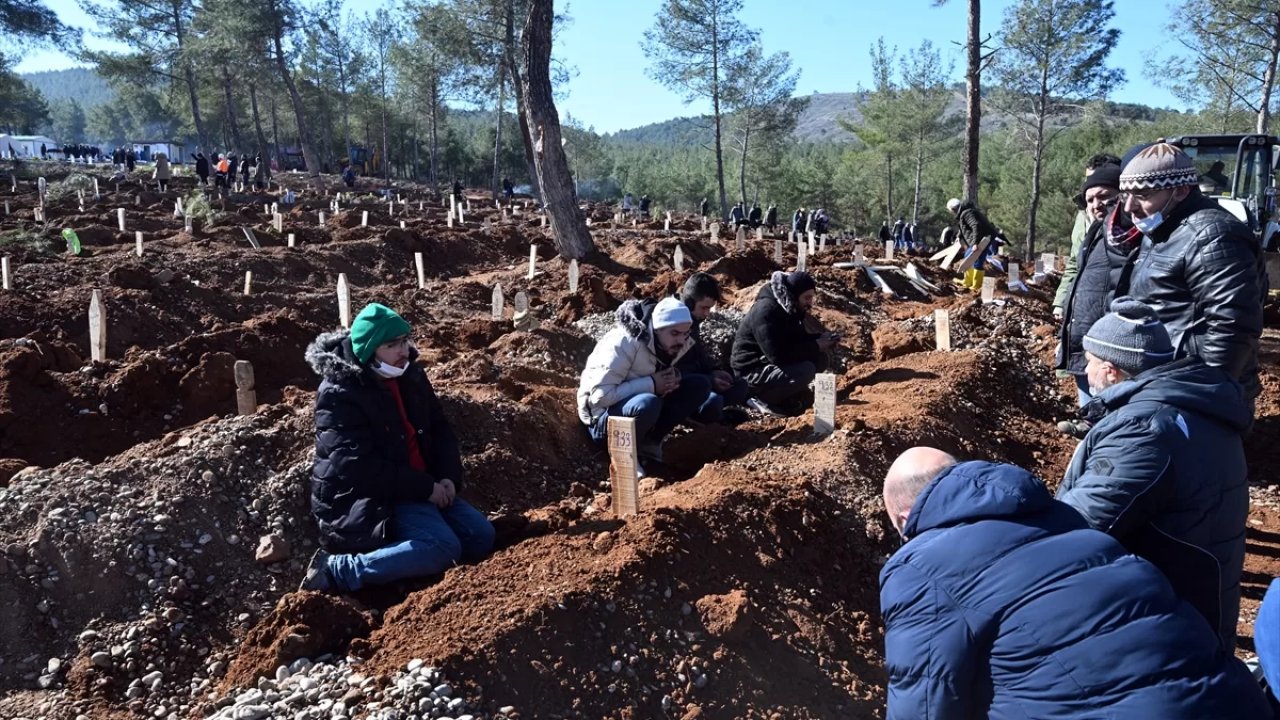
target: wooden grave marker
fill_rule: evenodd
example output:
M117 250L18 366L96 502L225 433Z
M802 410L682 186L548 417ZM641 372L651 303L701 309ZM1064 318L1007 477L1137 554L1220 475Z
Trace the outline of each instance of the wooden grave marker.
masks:
M120 232L125 232L126 230L125 212L124 208L117 208L118 227Z
M610 483L612 490L612 507L616 516L622 518L637 515L639 508L638 467L639 469L637 437L634 418L616 416L607 418L608 445L610 460Z
M865 264L864 248L862 242L857 242L854 247L854 260L855 264L860 265Z
M10 215L10 204L9 200L5 200L4 202L4 206L5 214L6 216Z
M568 272L569 294L576 294L578 290L579 280L579 267L577 259L573 259L570 263Z
M983 279L981 291L981 299L984 304L988 304L994 302L994 297L996 286L996 278L988 276Z
M1020 267L1019 263L1011 262L1008 265L1008 275L1007 282L1010 287L1021 283L1020 274Z
M340 324L345 328L350 328L351 320L351 311L350 292L345 273L340 273L338 277L337 286L337 290Z
M89 310L89 327L91 358L93 362L105 362L106 358L107 332L107 319L101 290L95 288L92 292Z
M402 220L400 222L400 228L402 229L406 229L406 221Z
M817 249L815 232L812 229L806 232L806 239L809 255L816 255L816 251Z
M368 227L368 211L366 210L362 212L362 218L361 227Z
M237 410L240 415L254 415L257 407L254 370L251 363L245 360L237 360L234 364L233 369L236 391Z
M95 199L100 199L99 184L98 179L94 177L93 183L94 181L94 189Z
M504 320L504 308L505 302L501 284L497 283L494 287L491 298L491 320L496 322Z
M1041 255L1043 265L1045 273L1056 273L1057 271L1056 263L1057 257L1053 252L1046 252Z
M252 280L253 276L252 271L246 271L245 276L243 294L247 296L251 295L252 287Z
M977 260L985 251L991 242L991 238L987 237L980 242L973 252L968 255L956 268L956 272L964 273L973 268Z
M704 215L701 220L701 228L702 232L708 232L708 224L707 217Z
M950 351L952 347L951 340L951 327L949 310L945 309L936 309L934 314L935 318L935 328L936 344L937 350L944 351Z
M182 217L184 213L183 203L181 196L175 200L174 218Z
M807 244L803 241L799 241L797 244L797 256L796 271L801 272L805 272L807 269Z
M764 237L764 227L756 227L756 241L763 241Z
M0 258L0 289L7 291L11 290L10 267L9 257L5 256Z
M447 228L453 228L455 224L454 216L451 212L447 218Z
M783 241L781 236L776 236L774 246L774 262L780 266L783 262Z
M415 265L419 289L425 289L425 271L424 256L422 252L415 252L414 255Z
M47 188L47 180L43 177L39 177L37 183L39 204L43 207Z
M735 235L736 250L740 252L745 249L746 229L744 225L738 225Z
M720 230L720 225L718 222L710 225L709 234L709 238L712 243L717 243L718 245L718 241Z
M834 373L820 373L815 376L814 383L814 433L819 436L831 434L835 430L836 382Z
M884 248L884 259L891 262L894 258L894 244L892 240L886 240Z
M255 234L251 228L245 227L241 227L242 231L250 245L255 249L261 249L261 245L257 239Z
M194 230L194 225L193 227L194 219L190 215L184 216L184 231L188 234L192 234Z
M143 233L140 231L135 231L135 250L137 257L143 257Z
M677 245L673 257L673 261L676 272L684 272L684 254L681 246Z
M528 279L532 279L536 276L537 247L534 243L530 245L529 266L527 276Z

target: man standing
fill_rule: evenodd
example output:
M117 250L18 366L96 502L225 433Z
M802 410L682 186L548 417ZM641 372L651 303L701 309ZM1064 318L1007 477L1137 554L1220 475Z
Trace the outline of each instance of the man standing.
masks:
M769 282L761 288L754 303L737 328L731 355L731 365L735 374L746 379L754 396L747 403L759 412L774 416L797 416L813 401L808 389L816 374L828 368L828 354L837 344L839 336L833 333L811 333L805 326L806 317L812 310L816 297L816 283L808 273L797 271L789 274L778 271L773 273Z
M778 217L777 208L775 204L771 204L766 212L764 223L770 233L774 232L776 228Z
M1064 302L1066 312L1061 325L1056 369L1074 376L1077 382L1079 406L1083 407L1090 398L1085 370L1086 361L1081 339L1093 324L1106 313L1113 299L1127 294L1130 276L1141 242L1141 234L1118 205L1120 169L1119 164L1100 167L1085 179L1081 192L1084 198L1090 223L1082 243L1077 249L1081 257L1071 259L1067 265L1079 269ZM1065 421L1058 426L1063 432L1082 437L1088 426L1079 421Z
M693 321L688 308L676 298L668 297L657 303L628 300L615 312L617 324L599 340L588 359L580 379L577 402L579 416L594 440L603 444L607 438L607 423L610 416L635 417L639 459L643 463L662 463L662 441L676 426L690 418L706 423L718 421L724 400L712 392L711 378L699 375L684 375L678 368L681 358L693 348L694 340L690 337Z
M700 203L699 208L699 212L702 217L707 217L709 209L709 204L708 200L705 196Z
M730 216L730 220L735 229L746 224L746 218L744 212L743 205L741 202L737 202L731 209Z
M939 450L919 446L902 453L891 467L884 483L884 501L892 523L907 543L887 561L880 575L888 691L887 720L1019 718L1046 720L1093 718L1158 718L1170 720L1270 718L1265 698L1243 664L1221 646L1193 608L1177 597L1159 571L1104 534L1087 528L1075 511L1052 498L1040 480L1018 467L981 462L961 462Z
M1087 200L1082 192L1075 200L1079 208L1072 231L1070 251L1066 261L1063 275L1056 292L1053 304L1053 311L1055 318L1061 318L1065 311L1069 294L1078 272L1078 260L1086 233L1095 220L1087 207ZM1083 173L1086 181L1096 169L1108 165L1120 166L1120 158L1109 154L1097 154L1090 158Z
M802 234L807 224L807 216L805 207L799 207L793 216L792 229L792 233L798 236Z
M697 272L690 276L681 290L680 299L689 310L693 321L690 335L694 342L693 347L683 357L678 365L682 377L693 375L705 376L710 380L713 393L722 398L721 406L726 407L742 405L747 399L749 387L745 379L737 378L719 366L701 335L701 326L721 299L721 292L719 284L715 277L705 272Z
M753 228L757 228L761 226L762 222L763 212L757 201L753 205L748 215L748 223Z
M1096 322L1083 339L1090 389L1095 398L1081 413L1094 424L1078 448L1058 491L1058 498L1076 509L1093 528L1106 532L1163 571L1176 592L1204 615L1227 650L1234 649L1249 500L1243 436L1252 419L1239 387L1224 371L1191 356L1174 361L1174 347L1152 308L1128 297L1114 302L1111 312Z
M1257 355L1262 329L1262 306L1266 285L1260 247L1249 229L1199 190L1197 173L1191 159L1179 149L1166 143L1157 143L1138 152L1124 167L1120 180L1125 209L1145 236L1131 282L1131 296L1151 306L1169 334L1178 358L1192 356L1201 358L1206 364L1224 369L1231 378L1241 382L1250 405L1260 392Z
M349 329L321 334L306 350L306 359L322 380L315 400L316 448L311 487L311 509L319 525L321 550L314 555L299 589L326 592L353 592L367 586L438 574L461 561L477 561L490 554L496 533L486 517L458 496L463 488L463 471L458 442L412 345L410 324L389 308L375 303L364 307Z

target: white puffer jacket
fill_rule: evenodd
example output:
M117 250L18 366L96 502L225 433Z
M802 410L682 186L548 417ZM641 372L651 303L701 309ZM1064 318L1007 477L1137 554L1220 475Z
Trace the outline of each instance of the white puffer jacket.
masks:
M579 417L584 424L590 425L611 407L638 394L655 392L651 376L659 370L674 366L696 343L691 336L669 362L662 362L656 352L651 324L651 315L655 303L629 299L614 313L618 324L607 332L597 343L588 359L580 380L577 396Z

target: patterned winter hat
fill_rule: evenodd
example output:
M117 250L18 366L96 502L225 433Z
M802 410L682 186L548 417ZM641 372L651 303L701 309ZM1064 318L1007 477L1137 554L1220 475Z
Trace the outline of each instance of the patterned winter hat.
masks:
M1127 191L1147 189L1162 189L1198 185L1199 177L1191 158L1178 148L1167 143L1156 143L1138 152L1124 167L1120 178L1119 187L1121 191Z

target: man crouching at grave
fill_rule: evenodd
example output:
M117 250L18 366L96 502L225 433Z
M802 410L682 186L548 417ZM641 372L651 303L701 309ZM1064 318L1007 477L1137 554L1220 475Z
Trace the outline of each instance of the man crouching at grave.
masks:
M817 373L827 369L830 352L838 342L838 335L831 333L814 334L807 329L805 321L816 299L816 283L808 273L799 271L788 273L773 272L770 280L759 292L753 305L743 319L736 333L731 354L731 365L736 375L746 378L753 396L747 403L761 413L774 416L792 416L800 414L813 402L809 387Z
M709 316L712 310L721 300L721 288L715 277L705 272L696 272L687 279L679 295L680 299L689 310L693 320L691 335L695 344L681 359L678 366L683 376L696 374L709 377L712 387L712 392L721 396L725 407L740 406L748 399L749 387L745 378L735 378L731 373L721 369L701 333L701 325ZM737 414L745 420L745 413L737 409Z
M662 441L677 425L689 418L708 423L718 421L723 407L723 397L712 392L712 381L707 375L683 375L676 366L695 344L691 335L692 317L687 307L677 298L669 297L659 302L628 300L615 312L617 324L599 340L588 359L580 380L577 396L579 416L596 442L606 442L608 417L615 416L635 418L638 456L642 466L662 463Z
M322 380L315 402L316 454L312 477L312 511L319 525L321 549L314 556L299 589L335 593L354 592L364 587L437 574L462 561L479 561L491 552L496 532L486 517L459 497L463 486L462 467L458 443L410 340L411 326L389 307L374 303L365 307L347 330L321 334L306 350L306 359Z

